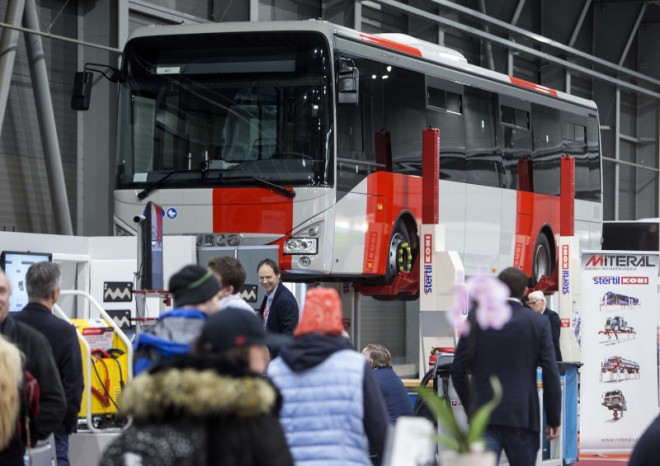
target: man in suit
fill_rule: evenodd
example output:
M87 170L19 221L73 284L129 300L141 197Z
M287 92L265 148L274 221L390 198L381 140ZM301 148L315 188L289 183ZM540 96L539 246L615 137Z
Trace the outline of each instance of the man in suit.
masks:
M67 402L66 415L62 423L54 433L58 466L69 466L68 451L69 435L76 431L84 385L81 353L76 330L73 325L53 315L52 310L60 295L61 271L57 264L50 262L39 262L30 266L26 275L26 288L29 302L22 310L14 315L14 319L30 326L45 336L49 341Z
M545 297L542 291L533 291L527 296L528 302L532 310L545 316L549 319L551 327L552 337L557 362L562 361L559 339L560 338L561 322L558 313L547 308Z
M492 399L493 393L489 380L493 374L498 377L503 389L503 399L492 413L484 438L487 448L495 452L499 458L503 449L511 466L527 466L535 464L540 444L540 417L537 387L537 367L541 366L544 392L543 403L547 418L546 438L555 439L559 434L561 403L560 380L553 347L549 321L521 304L528 279L520 269L510 267L503 270L498 277L510 290L509 304L512 311L511 319L500 330L492 329L483 330L477 325L473 315L469 316L473 325L468 335L463 334L459 340L451 370L451 377L460 399L470 417L478 408Z
M263 322L264 328L270 332L291 335L298 324L299 314L299 310L297 302L293 294L280 281L280 270L276 262L270 259L263 259L258 266L258 273L259 281L266 293L259 310L259 314Z

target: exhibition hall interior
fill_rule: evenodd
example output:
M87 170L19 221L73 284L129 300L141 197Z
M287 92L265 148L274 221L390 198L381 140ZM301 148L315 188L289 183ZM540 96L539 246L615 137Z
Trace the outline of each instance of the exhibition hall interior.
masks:
M241 465L370 464L388 466L429 465L660 465L660 290L660 3L643 0L0 0L0 379L0 465L234 464ZM263 427L269 441L253 445L245 441ZM512 446L511 429L524 431L524 445Z

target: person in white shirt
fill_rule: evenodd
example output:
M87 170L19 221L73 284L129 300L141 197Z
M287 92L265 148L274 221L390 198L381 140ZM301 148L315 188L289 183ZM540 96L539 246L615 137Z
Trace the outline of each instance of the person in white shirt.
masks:
M246 273L240 261L230 256L220 256L210 259L207 265L208 270L213 273L220 283L221 289L221 297L219 305L220 311L231 306L255 313L255 309L240 296L240 292L243 288L246 277Z

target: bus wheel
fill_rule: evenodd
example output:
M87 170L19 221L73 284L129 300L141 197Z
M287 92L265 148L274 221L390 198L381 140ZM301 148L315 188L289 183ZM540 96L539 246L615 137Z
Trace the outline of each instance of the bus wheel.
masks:
M552 272L552 257L548 240L545 234L540 234L534 246L532 268L532 277L531 275L532 286L536 285L540 280L543 275L550 276Z
M386 267L386 280L387 284L391 283L398 274L402 272L408 272L412 269L413 255L409 232L402 222L398 222L395 226L392 232L388 249L388 255Z

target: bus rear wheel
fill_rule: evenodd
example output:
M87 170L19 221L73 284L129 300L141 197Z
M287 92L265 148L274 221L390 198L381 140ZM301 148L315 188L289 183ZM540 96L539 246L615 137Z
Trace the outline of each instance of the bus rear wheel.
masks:
M550 276L552 272L552 256L548 240L545 234L540 234L536 241L534 248L533 255L532 269L531 282L532 286L536 285L540 280L543 275Z

